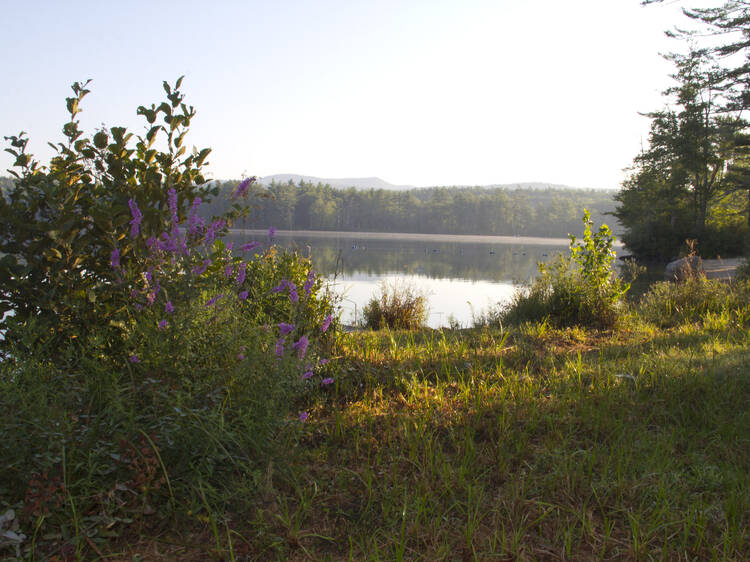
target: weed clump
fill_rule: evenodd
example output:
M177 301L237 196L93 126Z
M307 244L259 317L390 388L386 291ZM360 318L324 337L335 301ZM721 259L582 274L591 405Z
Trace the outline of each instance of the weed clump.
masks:
M592 223L588 210L584 210L583 220L585 227L583 239L579 241L571 234L570 256L561 256L550 265L539 264L540 275L531 285L520 289L510 303L494 311L490 316L490 323L500 323L519 324L546 320L559 327L574 326L613 327L619 319L623 308L623 299L630 285L617 277L614 268L615 253L612 248L615 239L607 225L602 225L595 234L591 229Z
M661 327L670 327L685 323L701 321L709 314L730 313L744 317L750 303L750 288L747 282L739 280L731 284L702 277L691 277L680 283L666 282L655 283L643 297L639 305L640 314L645 319Z
M370 299L363 311L363 327L371 329L379 329L387 327L393 329L417 329L425 324L427 313L427 298L425 294L418 291L413 286L382 283L380 289L380 294Z

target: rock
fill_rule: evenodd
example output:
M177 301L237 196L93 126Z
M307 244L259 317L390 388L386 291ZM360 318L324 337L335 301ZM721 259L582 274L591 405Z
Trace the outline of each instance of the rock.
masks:
M687 279L705 275L702 258L699 256L689 256L671 262L667 264L664 276L664 280L679 282L684 281Z

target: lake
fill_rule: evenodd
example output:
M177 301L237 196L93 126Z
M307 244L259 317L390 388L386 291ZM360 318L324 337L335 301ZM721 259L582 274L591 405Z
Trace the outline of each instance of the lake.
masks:
M508 302L515 289L515 284L529 282L538 275L537 263L548 261L561 252L567 252L570 240L549 238L371 233L296 231L277 231L276 245L298 249L304 256L310 256L317 271L327 279L336 293L341 296L342 319L345 324L353 324L360 319L363 307L379 290L381 283L406 283L427 294L429 306L428 325L435 328L455 323L465 327L470 326L473 318L499 302ZM250 240L267 241L267 232L258 230L234 230L229 238L237 245Z

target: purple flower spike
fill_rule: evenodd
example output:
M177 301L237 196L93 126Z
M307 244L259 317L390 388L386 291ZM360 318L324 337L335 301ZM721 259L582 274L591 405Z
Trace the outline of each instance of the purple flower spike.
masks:
M295 328L294 324L291 324L282 322L278 324L280 331L282 335L286 335L292 332Z
M245 251L251 251L261 246L260 242L254 241L242 245L239 249L244 252Z
M300 422L304 422L309 418L309 414L306 412L301 412L299 415L299 420Z
M299 300L299 298L295 284L289 280L288 284L289 290L289 297L291 302L296 304Z
M274 287L271 291L273 293L278 293L284 290L288 285L289 281L285 280L282 280L278 286Z
M334 381L334 379L330 377L329 377L327 378L326 378L321 381L321 385L329 385L333 383Z
M135 364L140 362L140 360L137 355L134 354L130 356L129 359L130 362Z
M167 301L167 302L165 305L165 312L169 313L170 314L174 313L174 308L171 302L172 301Z
M275 348L275 352L279 360L280 359L281 359L284 353L284 345L285 341L283 337L279 337L276 342Z
M248 291L246 290L242 291L238 294L239 299L243 301L247 299L248 295Z
M276 231L277 232L275 227L270 227L268 232L268 236L269 242L273 241L276 235Z
M232 264L229 264L225 266L225 268L224 272L225 278L228 278L232 276L233 274L233 268Z
M199 276L203 274L207 269L211 262L211 260L209 259L205 259L203 263L200 265L195 267L192 271L193 275Z
M297 355L299 360L302 360L304 357L309 344L309 341L307 337L303 335L296 343L294 343L292 347L297 350Z
M217 303L216 302L222 298L223 298L223 294L219 294L208 300L205 306L208 307L212 306Z
M135 200L131 198L128 203L131 211L132 219L129 223L131 226L130 236L133 240L138 236L139 232L139 227L141 223L143 216L139 209Z
M237 356L238 360L242 361L242 360L246 359L245 358L244 354L240 352Z
M120 265L120 250L116 247L112 252L111 254L110 265L113 269L119 269Z
M168 192L168 202L173 225L175 228L179 224L178 212L177 192L174 188L170 188Z
M239 267L239 270L236 281L238 286L241 286L244 282L246 277L246 273L247 267L245 262L242 262Z
M192 235L198 234L200 225L198 215L198 207L201 205L202 201L200 197L196 197L193 201L189 212L188 221L188 232Z
M159 322L158 327L159 330L164 330L168 327L168 323L167 320L164 319Z
M316 275L315 271L311 270L308 274L307 279L303 287L304 292L308 297L311 295L311 291Z
M232 195L232 199L246 195L247 192L250 185L255 182L257 178L253 176L254 177L246 178L240 182Z
M322 333L325 333L329 327L332 321L332 317L329 313L326 317L321 325L320 329Z
M313 376L313 372L312 369L308 369L301 377L302 380L306 380L311 378Z

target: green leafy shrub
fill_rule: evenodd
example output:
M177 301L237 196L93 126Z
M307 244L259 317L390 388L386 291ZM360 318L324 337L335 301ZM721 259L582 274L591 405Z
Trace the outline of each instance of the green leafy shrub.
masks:
M370 329L379 329L387 327L393 329L413 329L423 326L426 320L427 310L426 306L427 300L426 296L409 285L389 285L384 282L380 288L380 294L370 299L363 311L363 326Z
M491 315L494 322L518 324L547 320L557 326L570 326L574 325L608 327L615 325L621 313L624 297L630 285L617 278L614 268L615 253L612 249L615 239L607 225L602 225L596 233L591 231L592 223L588 210L584 210L583 220L585 228L581 241L571 234L570 253L569 257L561 256L550 265L539 264L540 275L529 287L521 288L508 305L501 307Z
M169 230L172 220L169 210L169 192L174 189L176 210L182 217L197 198L205 199L217 192L205 180L202 170L210 149L188 151L184 140L196 110L184 103L180 78L173 87L164 82L167 100L157 105L139 107L138 111L147 121L146 134L135 138L123 127L104 128L90 136L80 130L78 117L89 82L72 84L73 96L65 100L70 119L63 127L65 141L52 145L56 153L47 166L40 165L26 150L28 139L23 133L7 138L11 146L7 150L15 159L15 170L8 170L16 179L0 201L0 313L13 312L3 323L5 334L3 345L20 343L19 332L32 317L38 326L34 332L40 341L55 341L81 337L88 333L106 334L113 346L120 337L118 326L128 295L114 289L119 273L109 266L113 250L136 267L149 252L142 242ZM136 226L132 212L133 208L143 209ZM233 205L227 217L240 212L240 205ZM129 225L134 234L128 237Z
M131 151L124 130L111 129L113 144L97 133L92 141L83 139L74 117L86 89L74 84L77 97L67 100L72 117L65 130L69 140L46 168L26 157L24 137L10 139L21 173L0 209L2 217L25 216L31 224L14 230L5 222L0 233L3 281L0 301L12 315L5 319L4 361L0 361L0 453L5 461L0 472L1 503L18 507L26 529L83 540L79 533L85 513L88 537L119 523L158 514L164 518L178 508L186 512L250 498L267 461L281 451L276 436L283 424L298 423L295 405L306 394L331 384L322 355L330 332L332 303L309 260L271 245L252 242L231 249L221 239L234 215L241 214L252 179L243 180L232 195L232 212L205 222L198 211L208 191L199 172L207 151L185 156L183 141L193 110L183 104L176 88L165 87L170 103L139 109L151 124L162 113L164 125L155 126ZM159 133L166 135L166 153L151 148Z

